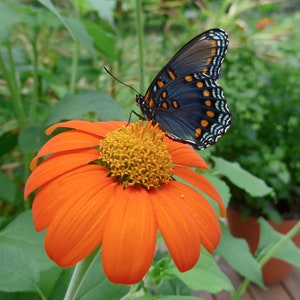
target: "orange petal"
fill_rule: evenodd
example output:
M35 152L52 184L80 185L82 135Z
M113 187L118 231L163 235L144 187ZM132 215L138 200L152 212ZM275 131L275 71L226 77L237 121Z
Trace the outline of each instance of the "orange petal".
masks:
M168 187L174 196L179 195L178 200L182 202L193 217L197 225L198 231L200 235L201 244L211 253L215 250L220 241L221 235L221 229L219 221L215 212L213 208L205 198L200 194L193 189L180 182L172 181ZM164 190L165 188L163 185L162 187Z
M153 259L155 249L157 230L157 226L150 199L147 192L142 188L131 187L124 190L119 188L118 194L114 195L116 202L105 228L102 247L102 262L104 271L107 277L113 282L119 284L131 284L139 282L147 272Z
M24 195L25 200L30 193L31 193L37 188L48 181L64 173L82 165L85 165L99 158L99 151L96 149L80 149L80 150L65 152L67 153L61 153L55 154L49 157L45 160L32 172L27 181L25 186Z
M226 217L226 210L223 203L222 199L218 192L215 188L205 177L198 173L187 168L176 166L174 166L173 169L174 174L191 184L206 194L211 198L216 201L219 207L221 217Z
M100 141L100 137L99 137L79 131L71 130L59 134L50 139L39 151L32 161L30 165L30 169L33 170L36 166L39 158L43 156L58 152L79 149L93 147L98 145Z
M80 197L74 197L73 205L67 205L62 207L55 216L47 231L45 239L45 248L49 257L59 265L63 267L69 267L75 264L85 258L99 246L102 240L104 228L107 218L111 213L112 206L116 200L114 196L117 190L121 186L111 182L111 178L103 178L104 183L99 182L99 187L96 186L85 194Z
M61 127L68 128L76 129L85 132L96 135L97 136L105 137L107 133L120 127L127 124L127 122L114 121L104 122L99 122L95 123L87 121L81 120L70 120L72 121L61 122L53 125L46 130L46 134L49 135L56 129Z
M168 150L170 153L172 157L173 162L175 165L190 166L196 167L207 170L208 168L207 164L206 163L202 157L189 145L178 142L173 141L169 139L164 139L164 140L168 145Z
M36 230L40 231L49 226L54 217L61 208L62 207L68 205L73 205L73 203L78 201L87 193L104 185L107 180L107 170L100 166L96 165L85 165L59 176L43 185L39 190L36 195L33 202L32 211L33 219Z
M101 123L101 127L102 126L109 132L110 132L119 128L124 125L127 126L131 126L131 124L127 122L121 121L110 121L106 122L100 122L96 123L99 124Z
M199 229L190 211L186 209L185 204L180 200L182 195L181 193L174 193L174 191L171 184L167 185L164 185L162 190L158 190L152 191L151 196L152 201L158 224L159 229L171 255L176 265L181 272L191 269L198 261L200 254L200 240Z

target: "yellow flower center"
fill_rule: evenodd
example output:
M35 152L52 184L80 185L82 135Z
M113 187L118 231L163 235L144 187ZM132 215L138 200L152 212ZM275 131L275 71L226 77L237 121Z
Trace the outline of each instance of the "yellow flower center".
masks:
M157 125L153 127L149 121L144 127L141 121L130 126L123 126L116 130L109 133L99 145L100 155L99 160L101 165L107 168L109 172L109 176L116 178L118 182L122 183L124 188L131 186L142 186L147 189L154 187L159 188L162 183L166 183L172 179L172 159L170 154L167 150L167 144L163 142L163 133L157 133Z

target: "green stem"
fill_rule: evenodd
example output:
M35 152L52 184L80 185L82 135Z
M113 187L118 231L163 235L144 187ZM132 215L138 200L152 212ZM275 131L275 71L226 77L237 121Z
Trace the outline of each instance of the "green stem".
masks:
M260 266L262 268L269 260L286 242L290 240L299 232L300 232L300 220L287 234L282 237L279 241L262 256L257 259ZM237 291L233 293L233 300L238 300L244 293L250 281L249 279L244 279L242 283L239 287Z
M139 68L141 73L140 88L142 94L144 91L144 32L142 16L142 7L141 0L136 0L136 24L138 36L139 59Z
M261 267L265 265L267 262L287 241L292 239L300 230L300 221L298 221L298 223L285 235L264 255L263 256L258 258L258 261Z
M34 78L33 92L30 109L29 118L29 122L33 123L35 119L36 109L37 109L37 105L39 98L38 93L39 95L39 86L38 67L38 54L37 45L36 43L37 39L35 36L32 40L33 54L33 80Z
M250 280L248 279L244 279L240 286L239 286L238 290L236 290L233 294L233 295L232 299L235 300L240 300L242 295L243 295L247 287L250 282Z
M78 66L79 52L79 42L75 42L74 47L71 70L70 79L70 93L74 94L75 92L76 83L77 71Z
M97 259L99 251L97 250L90 255L85 259L77 264L73 272L72 277L67 290L64 300L71 300L75 299L75 298L78 293L83 282L95 260Z
M7 69L3 60L3 58L1 54L0 57L0 67L2 71L4 77L7 83L11 96L15 112L18 119L19 124L21 128L25 127L26 123L26 119L23 108L20 98L18 85L16 80L16 76L14 60L13 59L12 51L9 41L7 44L7 50L9 62L9 66L10 70Z
M33 155L31 154L24 154L22 160L23 160L24 172L23 170L24 176L24 181L26 181L29 176L30 172L29 166L30 164L31 159L32 161ZM23 201L24 210L29 210L32 206L32 197L34 196L30 196L30 197L27 201ZM30 198L31 200L31 201L29 200Z

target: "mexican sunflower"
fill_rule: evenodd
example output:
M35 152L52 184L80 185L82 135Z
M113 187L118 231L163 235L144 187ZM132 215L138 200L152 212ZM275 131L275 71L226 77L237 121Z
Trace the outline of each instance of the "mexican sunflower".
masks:
M60 266L69 267L84 259L100 245L103 268L107 277L114 283L129 284L139 282L146 273L151 265L154 256L158 229L161 234L172 258L181 273L190 269L198 262L201 244L211 253L219 243L221 233L218 218L213 208L198 190L202 191L217 202L220 208L221 216L225 216L225 209L218 193L208 180L188 167L207 169L205 161L195 152L191 146L168 139L159 129L147 122L145 126L140 122L128 125L124 122L113 121L92 123L87 121L74 120L56 124L47 129L46 133L51 134L56 128L69 128L50 139L40 150L29 165L32 171L25 185L25 199L37 189L33 203L32 211L35 228L38 232L47 228L45 239L45 248L49 257Z

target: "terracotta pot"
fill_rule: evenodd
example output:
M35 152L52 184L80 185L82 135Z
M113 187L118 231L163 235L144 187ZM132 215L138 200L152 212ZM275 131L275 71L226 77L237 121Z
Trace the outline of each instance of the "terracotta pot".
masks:
M241 213L232 208L228 208L227 212L228 224L231 232L233 236L243 238L247 241L251 251L254 254L257 248L259 240L259 224L256 218L252 217L249 217L245 219L242 218ZM264 283L267 285L274 284L281 282L285 278L286 278L293 268L293 265L278 259L272 258L265 264L262 270ZM294 220L285 220L280 224L276 224L272 222L268 223L277 231L284 234L288 232L298 221L298 219ZM300 232L292 238L296 246L300 248Z

